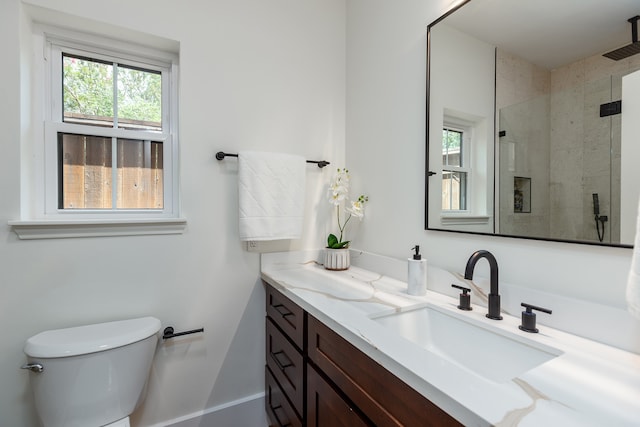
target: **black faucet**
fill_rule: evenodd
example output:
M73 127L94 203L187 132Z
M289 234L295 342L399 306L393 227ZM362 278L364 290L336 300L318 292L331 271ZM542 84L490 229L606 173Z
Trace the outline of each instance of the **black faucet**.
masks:
M500 299L498 281L498 267L496 259L489 251L483 250L479 250L472 254L466 265L464 278L468 280L472 279L475 266L478 261L482 258L486 258L490 266L490 292L488 296L488 312L486 317L496 320L500 320L503 318L500 314Z

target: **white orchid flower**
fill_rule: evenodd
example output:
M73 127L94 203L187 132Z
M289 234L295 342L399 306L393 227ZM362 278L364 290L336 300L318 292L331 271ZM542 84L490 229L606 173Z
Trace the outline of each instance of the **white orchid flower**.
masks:
M341 192L333 191L335 192L330 192L330 201L333 205L338 206L342 203L342 201L346 199L346 194Z
M356 200L350 202L350 206L343 209L349 214L343 224L341 221L340 210L344 201L348 200L349 186L350 177L347 168L338 169L328 189L329 202L336 207L338 226L340 233L339 238L332 234L329 235L328 243L328 247L337 248L344 248L348 247L349 241L343 241L343 234L347 224L353 215L361 220L364 216L364 205L368 200L368 196L362 195Z
M360 219L364 218L363 204L359 201L351 201L351 206L350 208L346 208L347 212L356 217Z

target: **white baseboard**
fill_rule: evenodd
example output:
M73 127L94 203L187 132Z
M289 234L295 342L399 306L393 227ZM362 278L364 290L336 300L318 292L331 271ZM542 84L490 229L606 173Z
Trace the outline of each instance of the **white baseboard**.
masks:
M261 393L250 396L180 417L152 426L153 427L267 427L268 425L265 408L265 393Z

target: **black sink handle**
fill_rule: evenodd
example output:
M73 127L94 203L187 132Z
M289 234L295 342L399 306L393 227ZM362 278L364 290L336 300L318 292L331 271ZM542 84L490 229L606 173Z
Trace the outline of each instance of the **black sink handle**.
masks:
M471 292L471 289L458 285L454 284L450 285L455 288L459 289L463 292L459 294L460 302L458 306L457 307L461 310L469 311L473 309L472 308L470 304L470 296L467 292Z
M518 328L526 332L535 333L540 332L536 327L536 314L531 311L534 310L549 314L552 314L552 310L544 308L522 302L520 306L525 307L526 311L521 312L521 324Z

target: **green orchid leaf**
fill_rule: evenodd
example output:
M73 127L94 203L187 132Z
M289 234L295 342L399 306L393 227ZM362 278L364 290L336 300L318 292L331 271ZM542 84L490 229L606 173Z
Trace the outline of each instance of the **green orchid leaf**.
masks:
M351 241L343 241L345 242L340 242L336 245L331 248L338 249L347 248L350 242Z
M340 249L348 247L350 241L339 241L339 239L333 234L328 235L327 248L336 249Z

